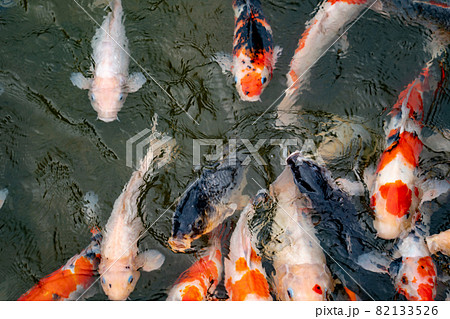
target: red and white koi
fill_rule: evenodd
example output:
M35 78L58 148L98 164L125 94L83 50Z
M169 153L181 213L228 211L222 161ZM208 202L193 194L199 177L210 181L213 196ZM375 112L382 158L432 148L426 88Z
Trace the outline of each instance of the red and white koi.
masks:
M123 12L122 5L120 0L113 0L110 5L113 9L105 18L101 26L96 32L92 40L92 45L93 53L92 57L95 67L93 71L93 78L86 78L80 73L72 73L71 78L72 84L82 89L89 89L89 98L94 109L98 114L98 119L106 122L110 122L117 119L117 115L123 105L128 94L139 90L147 80L141 72L128 75L129 57L128 40L125 33L125 28L123 22Z
M382 255L378 251L360 256L358 263L364 268L376 272L388 272L393 279L397 292L405 296L408 300L415 301L431 301L435 299L436 295L437 273L435 266L423 237L419 236L413 231L405 238L400 240L398 247L393 256L395 258L401 258L392 261L392 258Z
M262 265L261 257L257 254L253 245L250 231L248 227L248 217L254 213L253 204L248 204L241 214L230 240L230 250L228 256L224 259L225 273L225 286L230 300L237 301L251 300L256 301L265 301L272 300L269 290L269 286L266 277L266 273Z
M113 210L104 230L103 239L101 250L102 260L99 266L99 273L101 276L101 285L106 295L112 300L125 300L134 289L140 275L139 269L149 272L160 268L164 262L165 258L161 253L155 250L149 250L139 253L137 242L144 230L144 226L141 218L138 214L138 199L141 193L141 189L145 184L145 179L150 163L155 165L157 161L167 162L171 155L170 145L166 143L167 150L162 157L157 157L161 154L153 154L151 145L147 154L142 161L139 169L135 171L114 204ZM153 143L159 143L155 139Z
M72 257L64 266L42 279L33 287L20 297L18 301L54 301L75 300L80 297L94 283L97 270L101 258L100 251L100 245L102 238L100 230L96 228L91 229L92 237L91 242L88 247L83 250L78 254Z
M290 69L286 76L287 78L287 85L286 96L280 104L279 108L286 112L295 102L300 88L304 86L309 77L309 70L339 38L339 34L348 23L354 20L361 11L367 7L367 0L328 0L322 4L312 20L306 23L306 28L301 37L290 64Z
M233 46L233 57L225 54L217 54L214 60L221 66L224 73L228 71L232 73L234 77L234 81L241 100L253 102L260 100L260 96L271 80L277 59L281 53L282 49L279 46L273 47L273 37L271 28L263 14L260 1L258 0L233 0L233 6L235 17L235 26Z
M287 166L277 179L270 187L270 195L275 201L275 214L273 220L272 231L279 234L272 242L274 246L271 250L273 263L276 273L272 281L277 299L282 300L292 300L303 301L308 300L325 301L334 288L334 283L330 272L327 266L324 253L315 234L316 232L312 223L310 214L308 214L311 209L307 199L303 198L294 182L294 178L291 169Z
M189 268L181 274L169 292L167 300L172 301L197 301L208 300L209 298L214 292L217 286L222 279L223 268L221 248L221 242L218 236L213 235L210 245L204 253L202 258L197 261Z
M435 254L439 251L448 256L450 256L450 229L434 235L426 237L426 242L428 247L431 254Z
M421 74L400 93L399 98L391 112L391 120L387 128L387 147L382 154L375 173L373 185L368 181L370 193L370 203L375 215L374 226L380 238L387 239L395 239L403 232L408 232L412 225L412 219L422 201L429 200L448 190L448 183L428 185L420 181L417 175L419 159L423 146L421 135L423 115L423 92L430 90L429 80L431 76L430 67L428 66L422 70ZM425 190L428 186L430 191Z
M399 252L402 257L402 264L395 278L395 284L397 291L405 296L408 300L431 301L436 297L437 272L429 251L423 239L411 233L409 236L402 240L399 248Z

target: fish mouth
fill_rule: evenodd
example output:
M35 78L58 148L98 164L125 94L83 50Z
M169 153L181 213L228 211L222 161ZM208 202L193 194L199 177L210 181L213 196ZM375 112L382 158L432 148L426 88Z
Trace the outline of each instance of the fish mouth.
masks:
M112 117L108 117L98 116L98 120L100 120L107 123L114 122L112 121L118 120L118 117L116 116Z
M185 251L191 248L191 240L182 238L170 237L168 241L168 243L172 251L177 252L187 252Z

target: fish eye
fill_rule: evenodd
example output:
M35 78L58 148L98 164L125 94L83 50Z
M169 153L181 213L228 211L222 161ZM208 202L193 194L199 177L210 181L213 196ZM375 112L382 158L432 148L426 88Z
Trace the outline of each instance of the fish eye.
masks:
M102 283L105 284L106 282L104 276L102 279Z
M294 293L292 288L288 288L287 291L287 295L288 293L289 298L293 298Z
M90 98L92 101L95 101L95 96L96 95L92 94L91 93Z
M123 99L123 94L120 94L119 97L119 101L122 101Z
M267 77L262 77L261 79L261 83L264 84L267 82Z
M130 285L133 281L133 277L131 274L130 277L128 278L128 282Z
M237 84L238 80L237 76L235 76L234 79L234 83Z

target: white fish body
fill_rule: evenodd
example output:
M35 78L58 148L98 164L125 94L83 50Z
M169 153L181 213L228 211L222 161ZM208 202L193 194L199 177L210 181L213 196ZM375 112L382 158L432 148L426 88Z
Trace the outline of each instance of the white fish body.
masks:
M278 300L327 300L327 295L333 290L334 286L329 269L326 264L325 256L315 234L315 230L308 212L308 203L306 199L302 199L297 187L294 183L292 173L288 167L283 172L271 186L271 194L276 200L276 209L273 229L282 231L273 250L273 265L276 271L273 280Z
M290 69L287 75L287 86L286 95L279 105L278 109L280 113L289 112L290 108L294 105L297 99L299 90L306 85L310 73L310 69L338 39L340 34L348 23L354 20L357 16L366 6L365 1L361 0L360 3L349 3L345 1L338 0L336 1L327 1L323 3L312 20L306 24L306 28L299 41L298 46L292 59L290 65Z
M5 189L0 190L0 208L2 207L7 197L9 192L8 193L8 189L5 188Z
M128 40L125 33L125 28L123 22L123 12L122 5L120 0L114 0L114 4L112 10L105 18L101 26L96 32L92 40L93 56L94 64L93 79L84 77L81 73L72 73L71 80L74 85L82 89L89 89L89 97L93 108L97 111L99 119L105 122L110 122L117 119L117 115L124 103L128 93L136 92L147 81L142 73L138 73L128 74L129 60L130 55L128 47Z
M171 156L169 151L161 158L155 159L159 154L153 153L153 148L151 145L147 154L142 161L139 169L133 173L128 183L124 188L121 194L114 204L113 210L104 230L103 239L101 250L102 259L98 269L101 276L101 283L104 291L111 300L125 300L134 289L140 275L138 268L148 272L160 268L164 262L165 258L162 254L155 250L149 250L139 253L137 242L144 230L143 222L138 214L138 198L141 192L141 188L145 183L144 178L147 172L150 164L159 161L164 162Z

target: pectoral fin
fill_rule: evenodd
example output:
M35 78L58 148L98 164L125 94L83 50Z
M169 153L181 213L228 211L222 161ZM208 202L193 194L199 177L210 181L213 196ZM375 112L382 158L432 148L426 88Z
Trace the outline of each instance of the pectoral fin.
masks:
M129 93L132 93L137 91L145 84L146 80L145 76L140 72L136 72L129 75L129 76L125 90Z
M421 187L423 191L422 199L422 203L425 202L430 201L449 191L450 187L450 183L448 181L444 180L428 180L424 182L423 182L421 186Z
M273 55L273 68L275 68L275 64L277 63L279 57L281 56L282 52L283 49L279 46L275 46L274 48Z
M357 262L358 265L367 270L370 271L378 273L386 273L388 272L391 261L391 259L377 251L372 251L374 252L367 253L359 256Z
M232 56L229 54L222 53L218 53L211 59L216 62L217 62L222 69L222 73L231 72L232 66Z
M76 86L81 89L90 89L92 83L92 79L88 78L86 78L80 73L72 73L70 79L73 85Z
M146 251L139 253L139 254L136 258L137 267L140 268L144 271L148 272L159 269L163 264L165 260L165 256L160 253L159 251L155 250L146 250Z

